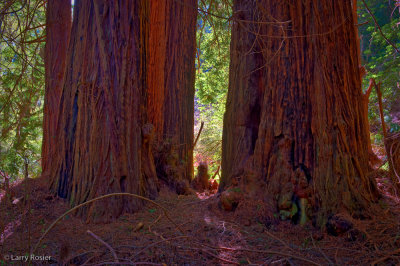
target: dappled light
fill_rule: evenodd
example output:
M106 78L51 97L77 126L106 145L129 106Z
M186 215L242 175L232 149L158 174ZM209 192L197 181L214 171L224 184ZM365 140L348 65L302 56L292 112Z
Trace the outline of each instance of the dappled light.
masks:
M2 0L0 4L0 265L400 265L400 30L400 1L362 0L334 1L293 0L289 1L263 0L88 0L84 1L36 0Z

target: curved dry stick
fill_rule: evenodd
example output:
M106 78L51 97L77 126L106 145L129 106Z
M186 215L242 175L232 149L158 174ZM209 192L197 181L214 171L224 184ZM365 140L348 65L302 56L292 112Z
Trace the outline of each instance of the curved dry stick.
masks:
M145 197L130 193L110 193L112 194L107 194L93 199L80 204L74 207L63 214L52 223L47 229L37 243L32 251L32 254L34 254L41 242L50 230L62 219L67 215L72 212L79 208L89 204L98 200L108 198L114 196L129 196L141 199L149 202L155 205L161 209L162 209L165 215L170 222L174 224L177 229L183 234L183 232L180 228L169 216L166 209L159 204Z
M89 230L87 230L87 233L91 235L93 237L100 242L109 249L113 256L115 260L115 262L119 263L119 262L118 258L114 250L109 244L104 241L99 237Z
M400 252L400 249L398 249L394 251L389 253L389 254L376 260L371 263L371 265L375 265L379 263L380 262L382 262L394 255Z
M64 265L67 265L72 260L81 256L86 255L90 253L95 253L99 251L97 250L91 250L75 255L73 255L71 256L66 259L65 258ZM92 256L91 258L93 258ZM82 265L84 265L83 263Z
M155 234L151 231L151 226L155 224L161 219L162 215L160 215L157 219L148 226L148 229L151 233Z
M204 249L199 249L203 252L217 259L222 261L223 262L228 263L234 265L240 265L240 263L226 259L219 257L219 256L212 253Z
M316 265L320 266L322 265L318 263L313 261L306 258L301 257L287 253L272 250L266 249L268 250L256 250L240 248L217 247L211 246L198 242L201 245L208 247L208 248L225 250L234 251L243 251L259 253L271 254L278 255L289 258L297 259L302 261L307 262L313 265Z
M315 249L318 249L319 251L327 261L329 265L336 265L331 261L333 260L330 260L328 256L323 252L321 248L316 246L312 234L310 234L311 236L312 243Z

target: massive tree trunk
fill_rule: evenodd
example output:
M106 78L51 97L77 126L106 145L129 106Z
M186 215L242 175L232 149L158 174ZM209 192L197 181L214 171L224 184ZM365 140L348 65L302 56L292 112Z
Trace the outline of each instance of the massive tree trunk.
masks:
M43 133L42 158L42 170L43 176L48 176L51 167L53 163L52 159L54 158L56 149L58 145L56 137L56 128L59 114L58 110L60 103L62 90L62 86L65 70L67 54L67 50L71 28L71 5L70 1L49 0L47 4L46 21L47 26L46 31L45 62L45 91L44 110Z
M153 136L153 126L147 123L146 69L147 65L149 2L144 0L132 1L119 1L94 0L90 1L75 1L73 22L67 62L66 77L63 85L57 136L59 148L51 169L52 188L58 195L69 199L72 206L101 195L117 192L129 192L152 198L157 195L157 178L150 148ZM110 199L96 202L88 209L83 208L79 211L96 221L112 219L125 211L136 211L143 203L139 200L114 197Z
M297 208L299 216L312 218L317 225L324 225L329 216L344 211L356 216L363 216L378 196L375 182L368 174L368 125L363 118L363 105L357 48L358 44L352 11L351 0L341 1L274 1L270 0L242 1L236 0L234 4L234 23L232 31L229 90L224 120L222 166L222 187L227 188L235 177L249 197L262 198L270 212L289 213Z
M157 173L168 182L174 182L176 178L191 181L193 169L193 138L194 116L195 54L197 10L197 0L182 1L168 0L150 1L150 30L149 34L148 99L149 119L155 126L158 149L155 154L157 161Z
M56 130L57 150L51 157L47 156L44 163L47 167L52 189L60 196L70 200L71 205L76 205L100 195L116 192L129 192L152 198L157 194L157 179L152 150L154 140L163 145L167 142L172 151L169 160L163 161L161 174L165 174L166 164L172 160L176 170L173 178L191 180L192 163L195 41L197 5L195 0L183 3L171 0L159 1L92 1L76 1L64 82L61 85L59 112L54 111L59 117ZM80 213L96 220L106 220L116 217L125 211L136 211L142 204L141 200L115 198L94 203L90 208L81 208ZM46 72L48 80L54 74L50 71ZM48 50L47 56L51 57L54 50Z

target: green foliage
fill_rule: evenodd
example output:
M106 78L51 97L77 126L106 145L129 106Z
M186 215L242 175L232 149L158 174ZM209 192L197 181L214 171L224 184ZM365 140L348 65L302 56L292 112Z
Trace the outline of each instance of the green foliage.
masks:
M43 1L3 1L0 5L2 12L0 19L0 31L1 35L0 46L0 151L0 169L15 179L25 174L27 169L30 176L40 173L40 161L42 128L42 111L44 87L44 62L42 57L44 50L44 33L45 13Z
M210 175L212 176L220 164L221 158L223 115L225 111L225 105L228 86L229 66L230 24L228 19L231 15L231 1L219 1L208 0L199 2L200 11L198 18L197 43L196 66L196 86L195 109L195 133L196 135L200 127L200 123L202 120L205 124L198 143L194 150L195 165L200 162L205 161L209 164Z
M369 79L373 78L378 82L382 83L381 87L383 98L385 120L391 132L396 132L400 130L399 121L397 121L400 111L399 99L400 95L400 66L399 55L388 41L383 37L370 14L362 1L358 1L358 6L359 24L364 24L359 27L359 32L361 44L362 63L368 72L363 81L364 88L368 88ZM385 37L390 41L398 48L400 47L400 17L398 7L395 6L395 1L365 0L367 5L376 19ZM378 102L376 91L372 90L370 97L369 114L371 129L375 134L378 130L381 133Z

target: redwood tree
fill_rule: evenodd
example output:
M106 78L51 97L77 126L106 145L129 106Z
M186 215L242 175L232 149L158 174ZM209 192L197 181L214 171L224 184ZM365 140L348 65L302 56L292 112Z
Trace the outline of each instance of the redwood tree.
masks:
M155 152L158 176L169 182L174 182L178 179L191 180L193 169L193 146L194 106L195 66L197 6L197 0L178 1L172 0L161 0L157 1L150 1L150 14L148 81L148 100L149 120L155 125L157 145Z
M45 91L44 112L43 131L42 160L42 168L44 176L48 176L58 143L56 137L56 129L58 118L58 108L61 100L62 86L65 70L67 54L67 49L71 27L71 5L70 1L49 0L47 4L46 15L46 34L45 57Z
M378 196L375 182L368 172L368 125L365 121L357 49L358 45L351 0L341 1L322 0L318 1L281 1L265 0L245 1L235 0L234 5L229 86L223 132L222 187L226 188L236 178L248 197L262 198L270 212L289 213L295 209L300 216L311 218L319 225L324 225L329 216L343 211L356 216L365 216L371 204Z
M180 167L185 169L180 173L184 178L190 179L192 163L195 40L197 6L195 1L182 3L171 0L159 1L104 1L75 1L74 14L64 80L62 86L56 135L58 141L57 150L52 158L43 157L48 166L51 161L49 174L52 190L62 197L68 198L73 206L101 195L116 192L128 192L151 198L157 195L158 181L153 156L154 141L160 143L168 140L177 150L176 156ZM134 211L141 207L143 201L115 197L100 201L87 208L79 209L80 213L96 220L110 220L125 211Z
M66 75L63 85L57 135L58 145L57 156L54 158L50 176L52 180L52 188L58 195L69 199L71 204L75 205L101 195L116 192L129 192L152 198L157 195L157 182L153 159L150 148L153 136L153 126L147 123L146 100L146 66L149 6L147 1L93 1L75 1L72 29L67 62ZM132 211L137 209L143 204L140 200L115 197L95 203L89 209L81 209L82 214L87 214L95 220L106 220L118 216L124 211Z

